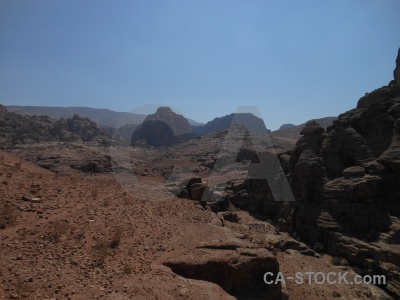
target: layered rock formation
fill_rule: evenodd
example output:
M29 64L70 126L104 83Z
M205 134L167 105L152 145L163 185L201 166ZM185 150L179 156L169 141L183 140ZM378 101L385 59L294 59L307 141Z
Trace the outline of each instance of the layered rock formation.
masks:
M308 122L301 132L302 137L298 141L294 150L280 156L281 162L291 184L293 193L297 201L289 203L271 201L269 186L266 181L246 180L233 182L228 195L232 203L240 208L263 213L274 219L281 229L292 233L317 249L338 257L343 257L363 275L381 274L386 276L388 284L380 285L393 296L398 298L400 294L400 209L399 201L400 191L400 84L398 75L400 57L400 51L393 79L388 86L382 87L360 98L356 108L340 115L325 131L317 122Z
M157 147L160 146L169 146L186 141L195 137L195 136L188 121L181 115L176 114L168 107L160 107L155 114L149 115L145 118L144 122L136 128L132 135L131 144L135 145L141 142Z
M24 116L14 113L9 112L4 106L0 105L0 148L11 147L17 144L21 144L51 141L65 141L69 142L73 141L94 142L107 143L107 138L103 131L94 122L87 118L83 118L76 114L71 118L62 118L56 121L48 116Z

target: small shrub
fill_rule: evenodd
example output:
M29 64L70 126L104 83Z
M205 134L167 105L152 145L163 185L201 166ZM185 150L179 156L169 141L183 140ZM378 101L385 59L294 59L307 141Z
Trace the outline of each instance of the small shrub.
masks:
M156 214L160 217L164 217L164 211L162 207L157 207L156 210Z
M103 207L109 207L110 205L110 199L109 198L105 198L102 203Z
M117 227L115 230L110 242L106 242L103 240L98 241L95 245L94 248L96 255L97 266L104 267L105 261L107 257L110 253L110 249L114 249L118 247L120 244L122 234L123 230L122 227Z
M132 203L131 199L127 198L124 198L124 205L130 205Z
M123 230L122 227L117 227L115 230L114 234L111 240L110 245L111 248L117 248L119 246Z
M15 224L15 216L13 208L11 204L7 202L4 202L0 207L0 229L3 229L7 227Z
M74 237L76 240L80 242L85 237L85 233L83 228L81 228L81 230L80 228Z
M107 243L103 241L98 241L94 247L94 248L96 255L97 266L104 267L105 261L105 260L109 254L109 248Z
M18 297L18 299L22 299L30 297L29 296L29 294L33 292L31 287L26 283L20 279L18 279L18 280L15 284L15 292Z
M131 274L133 270L131 266L124 266L123 272L125 273L123 274Z
M96 189L97 190L93 190L91 194L93 199L97 199L99 191Z
M22 161L21 160L19 161L16 163L15 162L14 168L17 170L21 170L22 165Z
M62 235L64 235L67 231L67 224L61 221L57 221L51 224L52 230L52 231L50 235L50 240L55 243L58 243L61 239Z

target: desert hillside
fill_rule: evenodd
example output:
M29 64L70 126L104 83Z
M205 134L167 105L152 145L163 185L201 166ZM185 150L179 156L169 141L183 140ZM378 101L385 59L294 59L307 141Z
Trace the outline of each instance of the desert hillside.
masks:
M180 129L191 130L189 122L168 108L162 108L137 128L128 127L109 137L92 120L75 115L72 119L55 120L47 116L21 116L0 106L0 134L3 150L0 154L0 299L235 299L270 299L274 300L301 299L400 299L400 209L399 204L400 82L398 76L400 58L397 58L394 79L388 84L361 97L353 109L342 114L326 128L314 120L302 126L299 139L284 139L253 131L244 124L233 124L200 137L193 136L154 145L148 141L165 141L181 135ZM349 284L311 282L306 284L298 284L292 280L299 273L311 272L325 274L347 272ZM384 276L387 282L352 284L358 276ZM264 281L266 273L275 281L281 271L288 280L268 284ZM143 143L129 137L139 133Z

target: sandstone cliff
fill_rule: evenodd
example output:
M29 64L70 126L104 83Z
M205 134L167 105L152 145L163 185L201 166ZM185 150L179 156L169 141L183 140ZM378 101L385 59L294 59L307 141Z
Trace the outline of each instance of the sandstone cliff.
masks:
M293 151L280 155L280 159L297 201L284 203L273 201L268 182L261 180L239 180L231 184L231 188L227 192L227 197L237 207L264 214L275 221L279 228L306 242L316 250L346 260L362 275L380 274L386 276L388 283L381 286L398 300L400 293L400 167L400 91L399 72L400 52L399 50L393 80L388 84L360 98L356 108L342 114L326 130L315 122L308 122L301 132L302 137L298 141Z

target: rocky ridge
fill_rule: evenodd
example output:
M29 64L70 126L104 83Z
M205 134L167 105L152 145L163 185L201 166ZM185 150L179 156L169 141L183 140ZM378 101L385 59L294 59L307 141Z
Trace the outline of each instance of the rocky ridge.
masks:
M400 87L398 75L400 51L396 61L395 78L388 85L380 88L360 98L356 108L342 114L325 130L316 122L308 122L301 131L301 136L293 150L279 155L281 163L286 173L297 201L281 203L271 199L271 192L267 181L244 179L234 181L227 192L227 197L236 207L263 214L274 220L279 228L292 234L317 250L335 256L344 258L362 274L382 274L387 276L388 283L381 286L398 300L400 293L400 210L398 202L400 195L400 125Z
M86 107L56 107L34 106L19 106L11 105L6 108L11 112L17 113L21 115L46 115L57 120L63 118L71 118L75 115L78 115L82 117L86 117L97 123L99 127L114 128L123 126L127 124L141 124L147 115L124 112L118 112L107 109L102 109Z
M71 118L62 118L56 121L48 116L24 116L14 113L8 111L4 106L0 105L0 147L4 149L20 144L30 144L40 142L56 141L69 142L75 141L92 142L103 144L107 144L107 138L104 132L94 122L87 118L83 118L76 114Z

